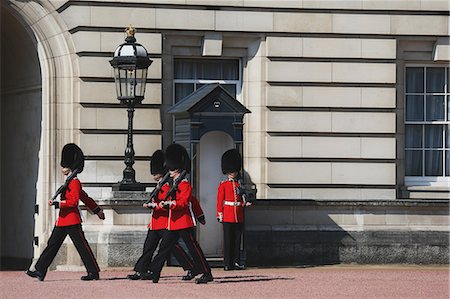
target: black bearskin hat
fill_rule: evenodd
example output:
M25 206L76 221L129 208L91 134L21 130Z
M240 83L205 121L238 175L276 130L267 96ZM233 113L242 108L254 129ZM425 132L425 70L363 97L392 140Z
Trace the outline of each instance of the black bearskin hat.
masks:
M61 161L60 165L65 168L69 168L73 171L77 169L78 169L78 174L82 172L84 168L84 159L85 161L84 155L80 147L73 143L69 143L64 146L62 150Z
M189 172L190 170L190 159L188 154L186 150L182 145L174 143L168 146L165 153L166 155L166 166L169 170L173 170L177 169L181 171L185 170Z
M166 167L165 166L165 157L163 151L160 150L156 150L153 154L151 159L150 166L150 173L153 175L160 174L164 175L167 171Z
M224 174L235 172L239 172L241 169L241 156L237 149L231 149L227 151L222 155L221 163L223 175Z

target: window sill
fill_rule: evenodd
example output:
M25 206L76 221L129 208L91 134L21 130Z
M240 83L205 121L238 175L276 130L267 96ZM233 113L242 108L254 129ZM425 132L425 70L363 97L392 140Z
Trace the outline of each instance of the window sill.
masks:
M412 199L419 199L440 200L438 199L449 200L450 198L450 187L447 183L446 185L427 185L419 186L421 185L411 186L405 186L404 192L405 198Z
M426 188L421 190L437 189L436 190L443 188L447 188L445 189L450 190L450 177L418 177L406 176L405 179L405 187L408 188Z
M434 185L430 186L408 186L405 188L409 191L422 191L439 192L450 192L450 185L445 186L443 185Z

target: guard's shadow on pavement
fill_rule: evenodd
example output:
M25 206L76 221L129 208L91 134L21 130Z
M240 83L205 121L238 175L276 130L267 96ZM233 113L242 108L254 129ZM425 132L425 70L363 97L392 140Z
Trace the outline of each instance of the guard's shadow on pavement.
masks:
M235 275L237 276L232 276L218 277L214 279L214 282L219 283L234 283L261 282L265 281L284 280L292 280L295 278L285 277L273 277L261 275Z
M128 278L124 277L112 277L103 279L101 280L128 280Z
M273 277L262 275L236 275L232 276L215 277L213 283L233 283L256 282L271 281L278 280L292 280L295 278L287 277ZM179 280L180 283L186 283L181 280L181 276L162 276L161 279L164 280ZM112 277L108 278L104 278L100 280L112 281L113 280L127 280L127 277Z

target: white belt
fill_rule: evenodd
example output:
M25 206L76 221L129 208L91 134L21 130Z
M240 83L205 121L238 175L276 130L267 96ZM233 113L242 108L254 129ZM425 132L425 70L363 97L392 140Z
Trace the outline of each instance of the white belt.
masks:
M241 202L229 201L224 201L224 205L231 206L241 206L242 204Z

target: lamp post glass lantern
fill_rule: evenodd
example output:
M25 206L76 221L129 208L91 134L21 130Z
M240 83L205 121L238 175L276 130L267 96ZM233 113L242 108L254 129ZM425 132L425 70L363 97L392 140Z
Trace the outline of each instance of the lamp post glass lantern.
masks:
M124 43L119 46L114 52L114 56L110 63L114 70L114 78L116 86L117 97L120 102L127 105L128 119L127 146L125 152L125 158L124 162L126 166L123 172L123 180L113 186L113 190L126 191L142 191L146 188L135 180L135 171L133 168L135 152L133 146L133 126L134 106L141 103L144 98L147 74L147 70L153 61L148 58L147 50L141 44L137 43L134 35L136 30L130 26L126 29L127 35Z

